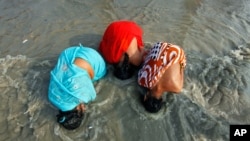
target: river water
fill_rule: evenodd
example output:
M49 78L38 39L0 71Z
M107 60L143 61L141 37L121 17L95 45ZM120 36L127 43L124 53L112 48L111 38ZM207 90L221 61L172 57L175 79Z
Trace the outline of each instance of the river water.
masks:
M250 124L250 75L249 71L250 67L250 0L177 0L173 1L169 0L112 0L41 0L37 1L31 0L0 0L0 88L0 140L5 141L98 141L213 141L229 141L229 125L234 124ZM185 50L187 58L187 66L185 72L184 90L178 96L167 92L164 96L166 102L162 110L156 114L147 114L139 101L139 95L141 91L136 82L136 76L126 81L122 81L115 78L112 73L113 68L109 66L109 72L105 77L94 84L97 92L97 99L88 105L83 124L77 130L68 131L58 125L55 116L59 111L48 102L47 94L49 79L49 73L55 64L59 53L67 47L81 43L85 46L97 49L104 30L110 22L121 19L134 20L144 29L143 39L147 48L157 41L164 41L179 45Z

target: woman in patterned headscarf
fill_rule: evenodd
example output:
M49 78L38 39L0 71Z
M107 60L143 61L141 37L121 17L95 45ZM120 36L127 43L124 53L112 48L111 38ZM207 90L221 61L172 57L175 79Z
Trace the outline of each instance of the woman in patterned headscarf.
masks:
M143 66L139 71L138 76L138 84L147 89L147 93L143 96L142 102L146 110L153 113L157 112L161 109L162 103L162 97L163 93L167 91L170 92L179 93L183 87L184 75L184 69L186 64L186 60L184 52L179 46L168 43L159 42L155 44L153 48L151 48L146 56L144 61Z

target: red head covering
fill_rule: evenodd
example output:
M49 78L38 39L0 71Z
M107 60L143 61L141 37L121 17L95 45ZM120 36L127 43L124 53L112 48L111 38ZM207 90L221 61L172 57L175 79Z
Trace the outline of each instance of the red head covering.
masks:
M100 52L108 63L118 63L120 60L123 54L124 53L125 53L129 46L133 38L135 37L137 41L138 47L143 47L142 36L143 31L142 30L135 22L131 21L114 21L116 22L112 22L107 28L103 36L102 40L100 44L99 49Z

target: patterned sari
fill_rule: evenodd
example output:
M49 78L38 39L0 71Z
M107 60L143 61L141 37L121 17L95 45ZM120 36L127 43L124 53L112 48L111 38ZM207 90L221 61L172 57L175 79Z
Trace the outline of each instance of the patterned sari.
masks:
M186 65L186 60L184 51L179 46L168 43L160 42L158 42L150 49L144 61L143 66L139 71L138 74L138 84L142 86L150 89L154 87L163 75L168 68L172 65L176 63L179 63L183 69Z

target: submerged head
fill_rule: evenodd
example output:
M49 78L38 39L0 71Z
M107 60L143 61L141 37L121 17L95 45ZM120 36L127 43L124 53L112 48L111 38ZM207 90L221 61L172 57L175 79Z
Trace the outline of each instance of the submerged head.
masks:
M81 125L84 115L83 111L76 109L78 108L73 108L75 109L69 111L65 111L65 112L60 110L58 115L57 116L57 122L65 128L69 130L73 130L77 128Z
M130 64L129 59L128 53L127 55L125 52L124 59L124 60L118 64L113 67L115 67L114 74L116 77L122 80L128 79L132 77L134 73L135 67L134 65Z
M142 103L144 107L146 110L147 111L151 113L157 113L161 108L163 104L163 100L162 98L158 99L154 97L150 96L152 95L146 94L148 95L142 96Z

